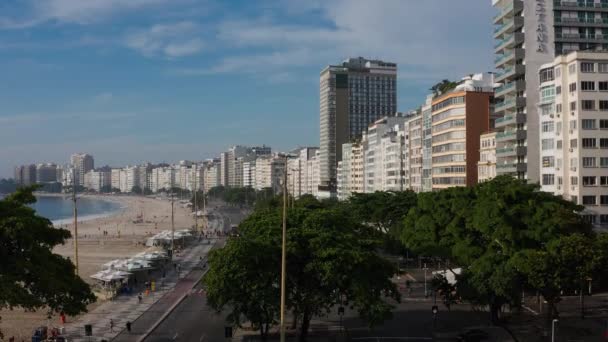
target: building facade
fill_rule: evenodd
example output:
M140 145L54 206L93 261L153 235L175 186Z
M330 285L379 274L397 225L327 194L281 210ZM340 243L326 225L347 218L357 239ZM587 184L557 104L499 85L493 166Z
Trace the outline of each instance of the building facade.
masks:
M342 160L342 144L347 143L359 137L368 125L380 118L397 112L396 89L397 64L376 60L370 60L361 57L348 59L339 65L331 65L322 70L320 76L320 179L322 192L335 193L337 182L337 163Z
M76 181L78 185L84 185L84 175L89 171L94 169L94 160L93 156L85 153L78 153L72 155L70 159L71 164L75 171Z
M478 182L488 181L496 176L496 132L490 132L480 135L480 155L478 165Z
M597 226L608 227L608 53L584 52L579 51L556 57L554 62L543 66L539 73L539 117L541 124L539 165L541 165L541 182L542 190L559 195L585 207L583 214L587 221Z

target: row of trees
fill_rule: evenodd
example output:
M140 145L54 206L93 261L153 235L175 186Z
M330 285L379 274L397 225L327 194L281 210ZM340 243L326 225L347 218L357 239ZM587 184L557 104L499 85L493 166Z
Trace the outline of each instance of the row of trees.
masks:
M232 187L217 186L210 189L207 193L209 197L221 200L229 204L237 206L251 206L257 203L266 202L273 200L275 196L272 188L266 188L261 190L257 190L251 187L240 187L236 188Z
M336 307L350 307L355 310L372 326L390 317L393 302L401 299L396 287L390 280L396 270L393 264L375 253L382 243L382 235L377 230L361 223L344 207L331 203L322 203L311 197L305 196L294 203L287 216L287 286L286 303L293 319L292 328L299 327L301 341L305 340L312 317L326 314ZM238 325L249 322L265 339L270 328L277 323L279 314L282 219L281 207L275 202L268 202L267 206L258 205L254 213L239 225L239 237L230 239L224 248L213 251L209 257L210 269L203 280L207 288L208 305L219 311L229 309L228 322Z
M549 304L547 319L557 315L556 304L564 292L575 291L582 295L589 280L608 279L608 234L595 234L581 215L583 207L548 193L539 191L539 187L505 175L473 187L456 187L430 193L396 192L378 192L371 194L355 194L346 202L326 201L322 203L307 195L297 200L289 210L287 227L288 307L300 326L300 335L305 337L310 317L324 313L337 305L352 305L372 326L390 316L391 300L398 300L399 296L389 279L396 270L376 252L381 250L414 254L441 260L443 265L461 266L462 270L455 288L440 278L434 282L442 291L448 304L457 296L479 306L488 307L492 321L499 322L503 306L518 307L521 303L523 289L540 293ZM240 237L229 240L226 247L210 254L210 270L205 279L208 289L209 305L218 310L230 308L229 320L237 325L249 320L264 336L277 319L279 292L282 198L275 197L268 201L258 203L253 214L239 226Z

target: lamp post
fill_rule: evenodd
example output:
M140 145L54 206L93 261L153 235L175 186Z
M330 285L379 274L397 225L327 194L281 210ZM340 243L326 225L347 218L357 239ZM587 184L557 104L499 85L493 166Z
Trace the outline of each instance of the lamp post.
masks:
M74 206L73 210L74 222L74 249L75 267L76 275L79 275L79 271L78 248L78 231L77 212L77 208L76 185L76 173L74 168L73 170L73 182L72 186L73 190L73 202Z
M427 267L425 262L424 267L424 293L425 299L427 296Z
M553 319L552 322L551 340L551 342L555 342L555 324L559 322L558 319Z
M173 258L174 252L174 229L174 205L173 190L171 190L171 258Z
M286 154L285 159L285 163L283 185L283 207L282 230L282 245L281 268L281 286L280 309L280 341L285 342L285 301L286 269L286 226L287 204L287 162L288 158Z
M200 233L198 230L198 209L197 194L198 190L197 185L197 180L198 176L197 169L197 164L195 164L194 167L194 202L195 222L195 231L199 234L199 238L200 240Z

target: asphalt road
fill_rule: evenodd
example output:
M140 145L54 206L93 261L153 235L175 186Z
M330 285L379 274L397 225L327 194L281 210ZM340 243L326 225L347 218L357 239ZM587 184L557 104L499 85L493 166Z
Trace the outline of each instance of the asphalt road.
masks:
M220 315L206 306L206 297L200 283L193 290L174 310L145 340L150 342L173 341L219 341L224 340L225 315ZM226 233L230 228L231 224L238 224L247 214L240 209L232 207L225 207L216 201L209 204L210 210L216 219L220 219Z

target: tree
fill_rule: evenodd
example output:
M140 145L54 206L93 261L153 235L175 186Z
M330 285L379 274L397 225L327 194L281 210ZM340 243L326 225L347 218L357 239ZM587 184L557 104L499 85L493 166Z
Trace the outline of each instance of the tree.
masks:
M396 233L403 218L416 203L416 193L410 190L401 192L390 192L358 193L353 194L348 201L353 213L363 222L369 223L384 233Z
M141 188L142 187L140 187L136 185L135 185L131 188L131 192L135 194L141 195L143 192Z
M101 186L100 191L102 193L108 193L112 192L112 187L110 185L106 185L102 187Z
M338 206L328 208L315 206L309 199L305 207L297 205L289 211L287 223L287 306L300 323L300 341L306 341L310 320L316 315L325 314L335 306L350 305L371 325L377 324L390 316L392 306L386 299L400 300L399 293L390 279L396 270L392 263L377 255L376 249L381 242L380 233L372 228L362 225L347 211ZM252 313L262 312L257 296L271 298L278 291L281 248L281 225L282 215L279 207L267 207L257 210L239 225L240 237L230 240L225 248L214 252L222 258L238 265L230 267L232 273L248 269L263 273L260 277L249 277L245 280L224 274L213 268L222 267L222 263L212 264L210 271L217 279L206 282L210 292L220 294L228 284L236 288L221 294L224 298L220 303L229 303L259 327L260 316ZM264 325L274 324L269 315L264 315ZM263 289L269 292L255 293L250 288ZM229 255L242 255L244 260ZM234 319L234 310L229 318Z
M86 283L75 274L75 268L71 261L52 252L54 247L65 242L70 236L70 231L63 229L55 228L49 220L36 214L35 210L28 206L36 201L33 194L34 186L20 189L0 201L0 261L0 308L12 308L19 307L29 310L34 310L46 308L51 312L63 312L68 315L74 315L86 311L86 306L95 301L95 297Z
M457 86L457 83L446 79L445 79L440 82L432 86L430 90L436 95L434 96L438 96L447 92L453 89Z
M280 269L280 254L277 254L277 249L269 245L241 239L230 239L224 248L210 252L209 259L209 270L204 277L204 281L207 291L207 304L219 313L226 308L230 310L226 320L230 323L239 326L243 324L243 318L251 322L254 328L260 331L261 339L266 340L269 330L276 322L279 310L279 282L277 269Z

